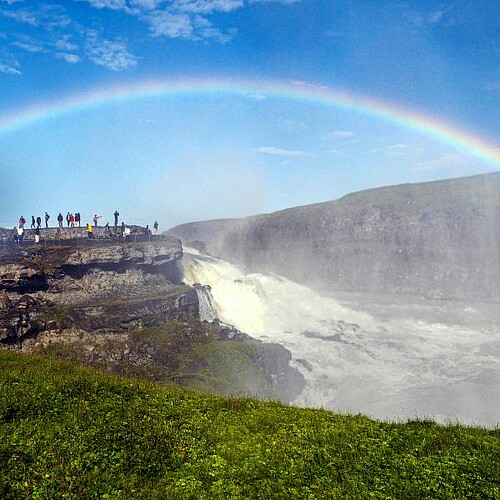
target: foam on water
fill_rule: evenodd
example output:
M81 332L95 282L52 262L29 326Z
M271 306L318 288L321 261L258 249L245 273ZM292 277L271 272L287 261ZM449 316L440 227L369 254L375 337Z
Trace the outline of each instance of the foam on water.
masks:
M418 417L433 417L437 419L494 425L500 422L500 361L497 351L500 345L500 337L494 324L473 328L441 319L447 317L444 304L411 304L364 307L361 301L341 301L273 274L246 273L239 268L221 260L201 255L187 248L183 261L185 280L192 283L197 282L211 285L214 304L220 319L261 340L280 343L292 352L293 363L304 375L308 384L294 403L316 407L320 406L343 412L359 412L383 419L404 419ZM432 307L440 307L439 322L433 320ZM468 314L476 314L470 305Z

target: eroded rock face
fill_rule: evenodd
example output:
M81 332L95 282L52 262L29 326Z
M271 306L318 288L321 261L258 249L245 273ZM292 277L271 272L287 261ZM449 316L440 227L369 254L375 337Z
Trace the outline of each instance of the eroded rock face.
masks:
M0 265L0 289L11 291L18 293L29 293L34 291L45 290L48 288L47 277L42 267L38 266L34 264L32 265L21 263L11 263L9 264Z
M122 373L177 383L188 386L200 367L194 362L185 367L185 363L197 348L216 344L230 350L229 344L252 344L242 359L252 367L252 393L288 401L299 393L304 383L297 371L289 367L290 354L282 347L259 343L231 326L215 321L216 311L207 312L210 295L210 287L199 285L191 287L179 282L176 264L183 254L179 239L165 239L165 241L123 244L93 242L48 246L0 246L0 346L23 351L54 355L64 359ZM233 383L235 396L248 389L246 380ZM216 356L216 363L227 363L229 358ZM225 377L229 366L225 365L220 369ZM212 352L208 346L206 356Z
M113 300L98 298L92 302L79 302L75 300L71 303L56 303L47 299L26 294L21 296L9 296L5 293L0 299L0 344L14 344L19 348L29 350L39 341L46 342L47 336L58 341L61 333L68 330L88 333L93 335L116 334L126 334L146 328L156 328L170 320L182 321L189 317L195 317L197 312L196 293L186 287L179 287L161 297L117 297ZM34 339L34 342L26 343L28 339ZM38 339L41 333L47 334Z
M182 295L185 291L169 279L168 270L182 255L182 248L179 241L174 238L156 242L136 243L128 245L108 244L99 245L3 247L0 257L0 290L4 291L0 301L0 341L20 345L29 337L51 329L61 330L79 323L82 330L116 332L146 325L155 325L174 317L175 289Z
M43 300L35 298L29 295L23 295L12 300L5 293L0 300L0 342L7 344L16 342L31 335L36 335L45 330L51 327L49 320L43 316L46 307L50 304Z
M500 172L464 178L380 188L354 193L335 201L287 209L279 212L240 219L217 220L185 224L172 229L169 233L182 239L187 246L191 241L211 254L256 271L272 271L304 284L328 289L413 294L434 298L473 299L498 302L500 295Z
M179 241L172 239L170 243L160 244L154 243L144 244L122 245L119 244L90 247L92 246L76 248L71 251L62 262L62 266L87 266L91 265L103 267L109 265L132 264L140 266L160 266L179 259L182 257L182 248Z
M96 296L107 289L111 293L115 291L121 293L125 287L124 280L118 277L128 273L127 280L129 289L144 283L159 287L159 282L171 282L177 279L176 261L182 257L182 247L179 240L173 238L157 242L135 243L127 245L114 244L63 246L36 246L24 248L11 247L2 253L0 264L0 289L21 294L26 293L44 292L51 294L64 293L77 293L87 287L89 295ZM117 285L121 290L112 290Z

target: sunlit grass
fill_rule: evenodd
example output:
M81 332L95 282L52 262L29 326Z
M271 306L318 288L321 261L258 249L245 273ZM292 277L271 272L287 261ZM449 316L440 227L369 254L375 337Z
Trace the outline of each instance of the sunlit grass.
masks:
M429 421L416 421L408 423L382 423L360 416L338 415L328 411L303 409L245 398L232 399L159 386L152 383L119 377L59 362L8 352L0 352L0 498L364 498L500 498L500 431L457 426L441 426Z

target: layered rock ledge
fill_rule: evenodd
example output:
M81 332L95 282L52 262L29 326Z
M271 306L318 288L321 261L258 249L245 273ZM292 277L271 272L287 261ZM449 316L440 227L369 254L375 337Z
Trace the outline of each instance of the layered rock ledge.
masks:
M294 399L305 385L302 376L289 365L290 353L281 346L261 343L230 326L216 321L200 321L200 297L211 293L209 288L199 284L195 287L185 286L178 264L184 253L179 239L169 237L158 237L154 240L119 242L112 238L91 240L83 238L71 238L63 241L46 239L39 244L29 241L0 243L0 347L49 355L117 372L204 390L237 395L245 394L288 401Z

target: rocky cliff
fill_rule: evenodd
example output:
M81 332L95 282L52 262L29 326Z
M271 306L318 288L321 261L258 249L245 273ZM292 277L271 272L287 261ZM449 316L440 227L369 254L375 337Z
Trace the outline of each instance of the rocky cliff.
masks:
M498 301L500 296L500 172L463 178L418 184L410 184L374 189L351 194L335 201L288 209L274 213L239 219L216 220L184 224L171 229L168 233L211 254L255 270L272 271L306 284L333 289L411 294L444 298L471 298L488 301Z
M180 240L170 237L159 237L154 241L130 242L71 240L34 245L29 242L0 244L0 347L51 355L105 369L180 385L231 394L245 393L288 401L296 396L304 386L301 376L289 367L290 354L283 347L259 343L228 325L200 320L201 298L210 294L209 288L202 285L190 287L182 283L177 264L183 253ZM247 377L237 377L231 364L235 361L246 368ZM221 384L221 380L232 374L232 378Z

